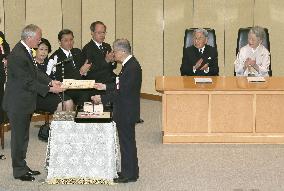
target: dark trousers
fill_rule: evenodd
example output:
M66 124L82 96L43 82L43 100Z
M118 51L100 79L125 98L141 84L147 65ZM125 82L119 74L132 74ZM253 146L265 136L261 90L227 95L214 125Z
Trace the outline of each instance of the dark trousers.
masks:
M13 175L15 177L19 177L25 174L26 174L29 169L27 165L25 160L28 146L29 138L29 131L31 116L31 114L27 114L17 113L7 112L11 128L11 155L12 159Z
M4 83L0 82L0 123L1 125L4 121L4 112L2 108L2 103L4 92Z
M84 105L84 101L85 102L91 101L91 99L89 95L89 90L84 90L85 89L81 90L68 90L64 93L66 94L72 99L75 105Z
M138 178L139 176L139 170L138 163L137 150L135 136L135 122L128 122L124 121L120 122L120 120L116 123L117 127L121 154L121 175L128 178Z

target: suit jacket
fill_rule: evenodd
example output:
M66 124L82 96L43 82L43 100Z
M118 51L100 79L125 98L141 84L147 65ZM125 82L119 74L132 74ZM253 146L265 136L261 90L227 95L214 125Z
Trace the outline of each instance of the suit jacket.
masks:
M115 122L123 120L124 122L129 121L127 122L135 123L140 113L140 94L142 79L142 70L138 62L135 57L131 57L125 64L122 69L119 75L119 89L115 88L117 86L112 84L107 84L106 95L102 95L101 100L102 98L103 105L109 101L113 103L113 118Z
M84 59L88 59L92 64L90 71L88 71L86 78L89 79L95 80L98 82L105 83L109 83L113 81L113 77L114 75L113 71L116 67L116 63L107 63L105 59L105 57L106 53L112 51L111 46L107 43L103 42L102 44L103 48L103 52L99 49L93 40L92 40L84 46L82 50L84 58Z
M12 51L8 57L8 74L6 87L3 100L3 107L5 111L13 113L17 113L30 114L34 112L36 105L37 93L44 97L48 93L49 89L48 83L52 80L45 75L45 74L38 70L34 64L33 60L26 49L24 45L19 41L15 46Z
M77 48L74 48L70 50L73 58L73 60L67 61L60 65L57 65L56 67L56 71L53 75L53 73L50 74L52 75L51 77L56 79L57 80L62 82L63 81L62 74L62 68L64 65L64 78L67 79L75 79L79 80L83 78L81 77L80 73L80 69L84 62L81 50ZM66 54L65 54L61 48L58 48L50 57L50 59L53 59L56 54L58 58L56 62L60 62L67 58ZM74 65L75 63L75 67Z
M4 68L4 66L2 62L3 58L6 58L7 56L10 52L10 47L8 43L6 41L3 33L2 32L1 30L0 32L0 36L3 40L3 41L2 45L4 52L0 49L0 83L3 83L1 84L5 83L6 78Z
M186 48L183 54L182 63L180 70L182 76L218 76L219 74L218 60L218 56L217 49L208 45L205 45L205 48L202 55L195 46L191 46L187 48ZM203 58L203 62L202 65L206 64L207 62L209 65L209 72L205 74L204 70L201 70L197 69L194 74L193 69L193 67L200 58Z

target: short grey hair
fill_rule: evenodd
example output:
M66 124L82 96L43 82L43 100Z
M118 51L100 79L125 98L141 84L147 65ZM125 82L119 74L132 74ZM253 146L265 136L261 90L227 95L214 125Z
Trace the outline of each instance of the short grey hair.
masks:
M263 40L265 36L265 32L263 27L257 26L255 26L251 28L249 32L250 33L257 35L255 36L261 39L259 40Z
M131 47L129 41L126 39L116 39L113 44L113 49L117 49L125 51L127 54L131 54Z
M25 40L29 37L33 37L35 36L37 31L41 29L36 25L32 24L30 24L25 27L24 28L22 31L21 36L21 40Z
M197 28L199 29L195 29L193 32L193 36L195 36L196 33L203 33L203 34L207 39L208 35L208 31L206 29L202 28Z

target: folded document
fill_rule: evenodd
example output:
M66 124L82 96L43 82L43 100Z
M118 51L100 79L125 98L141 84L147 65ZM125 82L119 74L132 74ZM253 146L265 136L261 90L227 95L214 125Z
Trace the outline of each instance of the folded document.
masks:
M247 77L248 82L265 82L265 78L263 77Z
M195 84L198 83L212 83L212 78L194 78Z

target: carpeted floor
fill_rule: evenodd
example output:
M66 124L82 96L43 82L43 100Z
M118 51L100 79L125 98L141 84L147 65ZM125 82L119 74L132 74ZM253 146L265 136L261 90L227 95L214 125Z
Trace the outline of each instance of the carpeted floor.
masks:
M136 126L136 138L137 142L140 171L140 178L136 183L120 184L110 186L102 185L50 185L43 183L47 173L43 170L46 148L46 143L42 142L37 139L38 128L34 127L42 123L38 122L32 124L27 160L30 167L41 171L43 174L37 177L35 182L24 182L13 179L11 171L10 144L10 132L5 134L5 149L0 151L0 153L6 154L7 160L0 160L0 191L94 191L92 190L101 191L284 191L284 145L269 145L209 144L165 145L161 144L161 103L155 101L141 100L141 116L145 122Z

